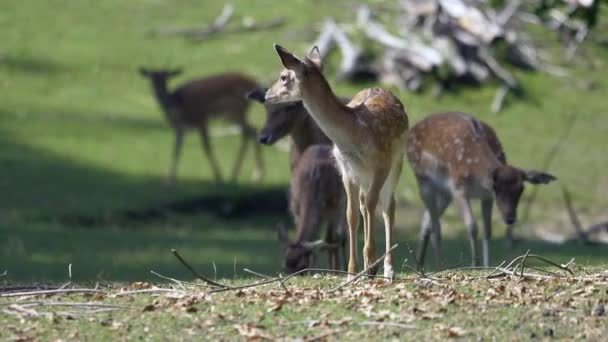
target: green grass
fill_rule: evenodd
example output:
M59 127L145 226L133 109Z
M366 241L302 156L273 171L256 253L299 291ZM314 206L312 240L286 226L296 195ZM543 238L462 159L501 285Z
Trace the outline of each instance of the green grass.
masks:
M576 278L527 279L518 276L484 279L488 272L453 271L436 275L432 279L409 275L388 285L384 280L363 279L356 283L331 292L343 279L335 276L297 277L285 282L285 290L275 284L225 292L211 293L202 286L174 286L174 293L124 293L154 287L148 283L134 283L130 285L116 285L93 295L66 294L9 298L0 298L0 307L3 311L0 339L25 339L130 340L137 339L154 340L299 339L360 340L440 340L451 337L468 339L527 340L536 338L581 339L600 340L606 333L606 272L587 275L578 268ZM69 306L75 302L118 307L110 312L94 312L108 308L93 307L85 308ZM222 283L234 286L256 283L260 280L244 278L236 281L221 279ZM28 306L34 303L45 304L59 303L65 306Z
M271 147L264 149L268 175L262 184L251 184L252 156L248 154L238 186L215 186L195 135L188 136L179 168L177 188L170 192L162 186L168 168L173 137L161 115L146 81L135 72L139 66L185 66L185 75L172 84L215 72L238 69L268 83L275 78L280 65L271 47L274 41L302 54L312 39L311 23L321 21L326 14L349 17L343 3L312 1L233 1L238 15L247 14L264 21L285 15L289 24L280 30L223 36L196 44L177 38L150 38L147 30L165 26L192 26L211 21L223 7L223 1L163 1L2 1L0 5L0 93L0 271L8 270L7 282L61 281L67 278L67 264L72 264L74 281L100 280L123 281L150 278L149 269L180 277L188 276L168 252L175 247L204 273L214 273L213 263L219 276L231 277L246 267L273 274L280 268L274 227L277 220L288 221L287 215L245 217L227 220L204 210L191 215L171 214L163 220L115 220L116 213L132 210L139 211L186 199L214 194L233 196L285 187L288 182L287 154ZM465 89L436 100L425 94L398 93L405 105L412 124L431 112L450 109L472 112L495 127L513 164L528 168L541 167L543 159L567 127L571 114L580 116L567 143L550 170L572 191L576 206L585 220L591 220L603 213L608 203L605 149L608 130L606 107L607 50L590 45L586 50L591 59L570 63L571 78L557 79L541 74L517 72L527 94L524 99L513 99L500 115L490 115L488 108L496 87ZM575 256L580 264L606 264L608 257L602 249L573 245L558 247L539 242L526 242L508 250L501 239L504 226L496 220L492 254L494 264L530 250L565 262ZM404 245L415 247L421 208L410 170L406 166L399 190L400 207L397 219L397 242L401 244L396 260L399 264L409 256ZM543 187L530 220L539 226L564 222L559 185ZM463 226L452 208L446 218L444 247L447 260L456 263L469 257ZM235 159L239 138L226 136L212 139L226 176ZM66 224L65 215L95 218L102 224ZM353 95L362 85L340 84L331 79L340 95ZM265 116L260 106L252 105L251 119L258 127ZM336 65L334 59L327 67L327 75L333 75ZM589 91L580 84L593 81L595 87ZM558 51L553 49L556 62L561 62ZM546 35L541 38L552 42L554 36Z

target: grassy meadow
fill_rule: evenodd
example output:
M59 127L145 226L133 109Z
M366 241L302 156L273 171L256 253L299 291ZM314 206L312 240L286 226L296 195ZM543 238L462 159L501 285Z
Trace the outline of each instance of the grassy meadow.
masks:
M265 192L286 189L288 178L287 153L277 148L263 148L267 172L263 183L251 183L253 160L250 148L238 185L215 186L195 133L187 136L175 190L168 190L162 185L169 168L173 137L151 93L150 85L136 71L139 66L164 67L184 66L185 73L171 85L203 75L230 70L246 72L267 85L275 78L280 65L271 45L274 41L303 54L315 36L313 23L330 14L338 18L350 16L347 2L301 1L235 1L236 16L248 15L262 21L285 15L288 24L277 30L227 35L197 43L178 38L148 36L149 30L169 26L192 26L210 22L222 10L222 1L179 1L77 1L5 1L0 4L0 86L3 94L0 103L0 270L7 269L10 282L57 281L67 278L67 265L72 263L72 276L78 280L121 280L148 279L151 268L178 276L185 274L168 251L175 247L202 269L231 277L244 266L270 273L278 271L278 251L274 227L277 221L291 222L286 214L272 213L227 219L203 207L188 214L168 212L159 219L116 219L118 213L162 207L174 202L215 195L221 197L258 193L263 202ZM569 138L550 169L572 193L575 205L585 224L602 216L608 203L605 149L608 133L606 106L607 49L589 43L581 57L566 64L551 34L543 33L537 41L551 53L555 63L567 66L571 76L557 79L543 74L515 71L525 90L524 98L511 98L505 110L497 115L488 114L495 87L464 89L435 100L427 92L419 95L396 91L404 103L412 124L429 113L444 110L460 110L473 113L495 126L512 163L526 168L542 167L544 158L570 125L573 113L579 116ZM496 219L492 252L494 263L519 254L528 249L564 260L575 256L580 263L598 264L608 260L608 256L602 248L560 247L530 241L509 249L503 244L504 225ZM422 209L409 168L405 167L398 193L397 242L414 246ZM552 229L571 231L563 209L559 184L542 188L527 223ZM445 249L450 260L469 255L464 229L455 210L450 209L445 219ZM234 135L221 135L212 139L225 176L233 164L240 137ZM250 118L258 128L265 117L261 106L252 103ZM339 94L351 95L365 85L339 84L333 80ZM329 76L337 67L332 59L326 69ZM408 255L402 247L396 260L402 260ZM224 124L216 121L212 129L220 131ZM526 235L525 226L516 231Z
M352 18L350 1L288 0L234 0L236 20L248 15L263 22L283 15L288 23L277 30L223 35L198 43L175 37L150 37L149 31L160 27L201 25L211 22L222 9L224 1L134 0L130 1L8 0L0 2L0 288L37 284L98 284L104 292L58 298L62 300L102 302L124 311L100 313L23 311L24 300L0 297L0 339L134 339L165 340L171 331L177 340L218 339L240 335L242 339L286 338L337 339L443 338L447 337L517 339L548 337L599 339L606 331L602 303L606 303L606 277L584 278L587 273L602 272L608 264L608 254L604 246L554 245L533 238L538 229L573 234L564 206L560 186L567 187L584 226L606 218L608 180L606 150L608 139L608 48L589 41L576 59L566 62L553 34L537 29L535 38L555 63L568 69L569 77L556 78L540 73L514 71L525 91L521 98L510 97L506 108L495 116L488 111L497 85L457 90L435 100L428 91L417 95L393 89L406 106L411 125L434 111L457 110L473 113L496 128L512 164L526 168L541 168L546 157L577 117L568 139L549 169L560 181L540 189L527 221L516 228L516 234L530 238L509 248L504 242L504 225L495 214L491 254L493 265L530 251L564 264L574 257L579 278L567 280L487 279L477 273L451 272L434 279L418 278L401 265L412 262L407 246L415 249L422 208L409 166L405 166L398 193L395 267L403 278L393 286L369 279L331 295L323 292L344 280L335 276L303 277L291 281L289 295L276 286L214 294L205 293L198 287L177 287L168 294L117 296L121 291L147 289L151 282L171 285L150 274L151 270L179 279L190 280L192 276L169 252L174 247L200 272L236 286L253 280L243 267L274 276L281 270L275 224L280 221L292 225L288 214L280 208L286 195L289 174L286 149L263 147L267 175L261 184L252 182L253 158L251 145L237 184L215 185L195 133L187 136L174 190L164 187L174 138L158 107L147 81L138 74L137 67L184 67L184 74L171 83L171 87L192 78L224 71L243 71L267 85L274 80L281 66L271 46L275 41L303 55L315 38L316 25L326 17ZM447 265L469 264L469 247L463 223L452 206L444 216L443 247ZM212 142L226 179L236 157L240 136L220 134L227 125L214 121ZM343 84L334 79L338 59L332 57L325 70L338 94L348 96L371 84ZM249 118L259 128L265 117L262 106L252 103ZM607 20L603 20L592 41L606 40ZM234 200L247 199L247 205L234 207ZM378 245L383 245L383 231L378 231ZM529 198L530 186L521 203ZM575 328L559 330L565 324Z

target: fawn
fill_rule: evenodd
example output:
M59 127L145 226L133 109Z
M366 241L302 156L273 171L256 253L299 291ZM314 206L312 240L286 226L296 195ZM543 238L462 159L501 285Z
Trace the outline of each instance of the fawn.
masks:
M288 238L288 234L284 226L278 224L278 238L283 250L285 272L292 273L314 266L314 257L316 249L321 248L327 249L328 255L328 264L330 269L343 269L346 239L344 210L345 206L345 197L341 179L331 152L331 145L311 145L304 151L293 170L290 185L290 210L296 224L296 239L291 242ZM325 231L325 237L320 239L322 231Z
M304 106L321 129L334 143L333 153L339 168L347 199L346 214L349 230L349 256L348 269L349 273L357 273L357 257L358 205L363 215L365 240L364 251L364 267L371 274L375 274L376 268L369 267L375 260L375 244L373 224L374 213L378 202L382 208L386 235L386 251L390 252L395 209L394 190L400 177L408 126L408 119L401 101L390 92L379 88L365 89L356 94L348 105L344 105L334 94L329 84L321 72L321 57L317 47L313 47L303 61L279 45L275 44L275 48L285 69L280 72L279 78L266 93L266 102L273 104L301 100ZM394 275L391 253L387 253L384 262L384 275L392 280ZM357 194L359 198L359 206L356 200Z
M175 132L175 142L170 172L167 178L167 185L171 186L175 181L178 161L180 156L185 131L190 128L198 129L201 139L204 151L211 165L216 182L222 182L222 178L216 158L211 146L208 126L211 119L221 117L239 126L242 137L240 148L231 176L232 181L236 180L241 168L243 158L250 140L254 141L256 168L254 175L254 180L261 180L263 176L263 163L260 148L255 142L256 136L256 131L247 121L246 115L250 104L245 95L251 90L259 86L251 77L236 73L226 73L195 80L183 84L173 91L169 92L167 83L169 79L180 74L183 70L152 70L144 68L139 68L141 75L150 79L155 96L169 123Z
M300 101L273 105L265 102L266 88L256 88L248 94L249 98L264 104L267 114L267 118L260 132L259 143L272 145L287 135L291 136L290 168L292 172L290 188L290 210L296 226L296 241L289 241L287 231L283 225L278 225L278 236L284 255L284 268L287 272L292 273L313 265L315 252L318 247L325 247L328 252L330 269L343 269L345 234L344 205L345 197L341 180L331 156L331 142L310 116ZM323 228L325 231L325 239L312 241L318 239Z
M407 156L416 176L420 195L426 209L422 220L418 256L418 267L422 267L428 242L431 235L437 266L441 263L440 248L440 239L441 235L440 218L453 198L456 202L468 229L473 265L477 265L477 226L470 204L470 199L481 199L483 229L482 250L484 267L489 265L489 251L488 241L491 237L491 219L494 199L506 225L513 225L516 220L518 203L524 188L524 182L535 184L547 184L557 178L545 172L523 170L508 164L501 144L494 130L487 124L465 113L449 112L429 116L418 123L410 130L407 146Z
M293 170L297 161L305 150L310 146L315 144L332 145L331 141L323 132L312 118L304 106L301 101L290 102L277 104L270 104L265 101L265 95L268 89L259 87L253 90L248 94L248 98L261 103L265 106L267 117L263 127L261 128L258 141L263 144L270 146L287 135L291 136L290 161L290 170ZM346 104L351 100L344 97L339 97L342 103Z

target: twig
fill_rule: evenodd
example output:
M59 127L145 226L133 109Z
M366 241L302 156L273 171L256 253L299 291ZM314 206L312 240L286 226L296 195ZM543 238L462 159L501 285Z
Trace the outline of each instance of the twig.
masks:
M584 232L582 226L574 208L572 204L570 193L564 185L562 185L561 189L566 208L571 222L576 232L576 236L577 236L580 242L587 244L589 243L588 237Z
M28 296L47 295L65 293L100 293L104 291L93 289L56 289L54 290L43 290L37 291L19 292L0 294L0 298Z
M0 274L0 277L3 277L7 275L8 274L6 269L4 272Z
M520 279L522 279L524 274L525 262L529 255L530 251L529 249L528 249L525 254L522 260L521 264L521 268Z
M176 249L172 249L171 251L176 258L197 278L211 285L212 286L220 288L226 288L224 289L230 288L229 286L218 283L205 277L200 274L191 266L185 261L177 251Z
M28 303L20 303L19 305L23 307L30 307L53 306L60 306L77 307L81 307L85 308L89 307L112 308L128 308L128 306L112 304L95 303L75 302L30 302Z
M580 112L578 112L571 115L569 122L566 126L566 129L558 140L551 149L547 155L541 167L541 171L546 172L550 167L554 160L557 156L559 151L561 150L571 133L579 116ZM528 220L531 208L537 196L540 187L534 187L528 199L524 208L522 216L521 221L524 222Z
M168 280L173 282L175 283L183 289L185 290L186 289L184 285L184 283L190 284L192 285L196 285L209 286L205 284L199 284L186 282L178 280L174 278L169 278L171 277L164 276L152 270L151 269L150 273L162 279Z
M116 297L130 295L135 294L156 293L185 293L185 291L181 290L162 288L154 288L150 289L145 289L129 291L120 292L113 295L111 296Z
M426 277L424 270L424 265L422 265L409 245L410 244L406 244L407 248L408 248L408 252L411 256L417 266L417 270L413 270L415 269L406 264L405 267L407 267L421 277Z
M244 268L243 271L257 276L263 278L267 279L271 279L272 277L254 271L246 268Z
M496 93L493 101L491 105L491 110L493 114L497 114L498 113L502 110L505 99L507 94L510 89L510 87L506 85L503 85L498 89Z
M334 288L327 291L327 293L331 293L336 291L352 283L358 279L378 264L398 246L399 245L395 244L379 258L374 262L362 271L350 279L347 280L341 284Z

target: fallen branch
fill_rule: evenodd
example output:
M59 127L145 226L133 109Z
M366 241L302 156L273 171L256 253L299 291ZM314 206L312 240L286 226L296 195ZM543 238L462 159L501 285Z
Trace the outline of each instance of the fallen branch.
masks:
M187 36L193 41L198 42L212 37L219 33L228 34L240 33L247 32L251 32L274 29L283 26L286 22L284 17L279 17L274 19L267 22L259 23L244 21L240 27L230 28L203 33L204 32Z
M204 27L188 28L180 28L172 27L157 29L150 32L150 34L155 36L164 35L166 36L171 35L182 35L187 37L191 36L200 35L212 35L221 31L227 23L232 16L234 11L234 7L230 4L226 4L222 9L222 11L212 24L208 25Z
M205 277L200 274L191 266L185 261L177 251L176 249L172 249L171 251L176 258L197 278L214 287L227 289L231 287L218 283L210 279Z
M185 293L185 291L184 290L180 290L163 288L153 288L151 289L145 289L129 291L120 292L112 295L112 297L116 297L130 295L136 294L157 293Z
M57 289L55 290L43 290L37 291L19 292L0 294L0 298L17 297L31 296L48 295L67 293L102 293L103 291L95 289Z
M353 277L347 280L341 284L327 291L327 293L331 293L336 291L352 283L364 275L377 265L399 245L395 244L379 258L374 262L366 268Z

